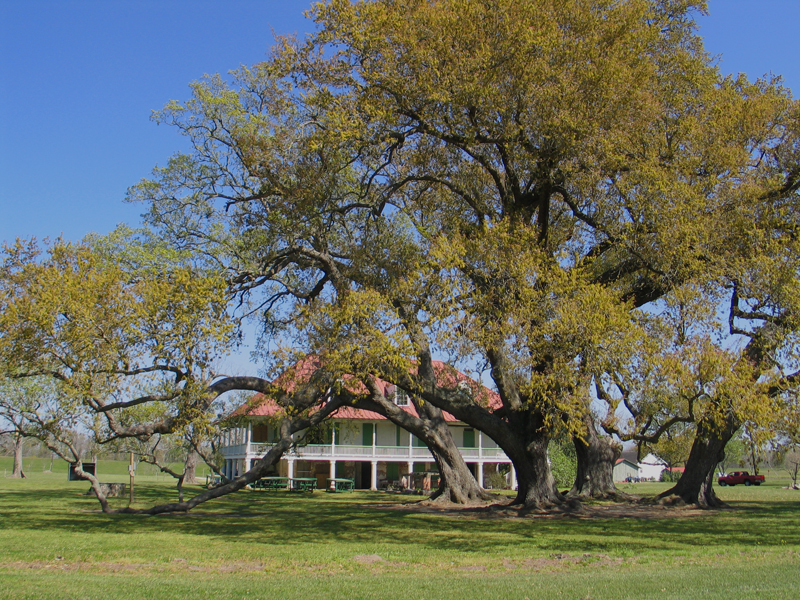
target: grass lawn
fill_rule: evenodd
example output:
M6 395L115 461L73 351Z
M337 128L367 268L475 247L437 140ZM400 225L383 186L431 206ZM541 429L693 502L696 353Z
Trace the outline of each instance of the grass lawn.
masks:
M800 492L782 489L786 483L768 475L767 485L717 490L733 508L722 511L667 509L647 517L617 518L542 515L498 518L496 512L443 513L397 510L397 504L417 501L416 497L371 493L301 495L244 491L201 506L190 514L150 517L101 514L86 482L66 482L66 473L31 470L27 480L0 479L0 598L114 599L129 598L165 599L169 598L438 599L558 598L595 599L654 598L797 598L800 594ZM143 505L176 499L173 484L137 477L137 503ZM623 485L623 490L649 496L665 488L665 483ZM122 507L127 500L113 498L112 503Z

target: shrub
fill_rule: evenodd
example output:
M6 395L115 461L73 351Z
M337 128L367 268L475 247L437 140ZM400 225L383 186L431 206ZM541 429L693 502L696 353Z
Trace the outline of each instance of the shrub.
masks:
M508 489L508 484L505 476L503 473L495 472L488 473L486 477L485 476L486 483L496 490L501 489Z
M682 474L680 471L672 471L665 469L661 472L660 481L663 482L667 482L672 483L677 482L680 478Z
M549 447L549 457L553 476L556 482L557 487L562 488L571 487L575 479L577 468L577 459L572 441L568 439L557 439L552 441Z

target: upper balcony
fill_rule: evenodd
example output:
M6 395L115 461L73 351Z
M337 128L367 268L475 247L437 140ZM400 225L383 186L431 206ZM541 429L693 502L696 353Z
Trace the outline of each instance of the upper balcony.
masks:
M414 446L341 445L337 444L308 444L298 446L286 454L286 458L301 460L337 460L360 461L421 461L432 462L433 458L427 447ZM258 459L268 452L274 445L267 443L245 443L223 447L222 452L226 459ZM511 462L500 448L460 447L459 450L466 462L484 461L497 462Z

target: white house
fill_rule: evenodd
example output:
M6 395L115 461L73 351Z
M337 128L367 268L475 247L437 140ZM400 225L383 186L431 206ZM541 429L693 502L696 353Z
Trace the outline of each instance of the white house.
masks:
M320 488L325 486L328 478L349 478L355 480L355 488L375 490L388 485L412 488L427 472L429 485L436 469L432 455L422 441L377 413L344 406L334 413L331 419L333 424L320 439L306 439L306 431L295 434L298 445L283 457L277 467L275 475L291 478L305 477L316 478ZM268 419L280 410L274 401L262 395L258 395L234 412L243 424L226 432L222 450L225 461L225 475L231 477L245 472L270 449L277 433ZM501 465L510 465L510 482L512 489L516 486L513 466L503 451L487 436L445 413L445 417L455 442L480 485L485 486L485 479ZM404 391L379 380L385 395L408 413L417 414ZM468 380L470 387L487 396L488 403L500 404L498 395L456 371L459 382ZM447 368L443 363L436 363L439 369Z
M652 480L659 481L663 470L667 468L666 464L662 459L651 453L650 453L639 462L638 467L639 478L642 480Z

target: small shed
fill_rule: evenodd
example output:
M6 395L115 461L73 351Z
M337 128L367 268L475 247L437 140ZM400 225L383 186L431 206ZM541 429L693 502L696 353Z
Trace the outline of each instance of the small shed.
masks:
M631 479L638 478L639 469L638 465L625 458L618 458L613 469L613 480L616 482L621 482L625 481L629 478Z
M96 463L92 462L83 462L82 465L82 470L86 473L92 475L96 475ZM68 472L68 481L75 481L80 479L75 472L75 464L70 464Z

